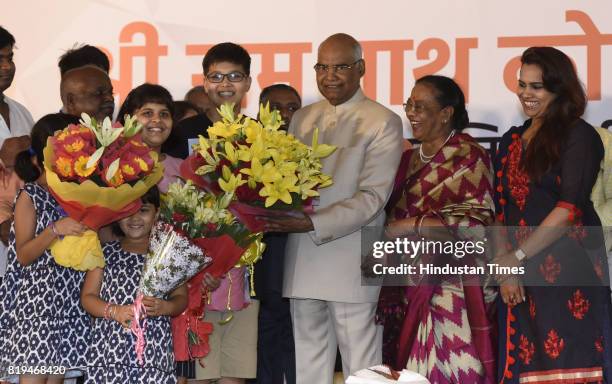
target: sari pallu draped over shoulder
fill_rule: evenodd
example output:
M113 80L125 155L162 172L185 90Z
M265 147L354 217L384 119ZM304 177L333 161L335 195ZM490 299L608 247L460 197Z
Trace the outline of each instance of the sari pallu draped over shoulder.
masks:
M491 163L487 151L477 144L471 136L457 133L435 156L431 161L411 172L410 165L419 154L417 148L404 153L397 174L393 191L386 212L394 219L425 216L438 218L456 240L469 240L471 231L492 224L494 216L493 208ZM405 368L411 356L412 348L417 338L419 326L427 320L432 300L438 285L423 285L401 287L401 293L392 287L383 287L379 309L379 319L385 326L386 339L393 342L385 344L387 361L397 369ZM494 316L490 312L494 305L485 303L483 287L478 284L458 284L464 295L465 305L472 343L478 359L483 365L484 382L494 382L496 372L494 343L496 339ZM400 306L399 310L389 309L389 305ZM458 280L456 276L447 276L451 280ZM460 262L473 263L466 258ZM395 335L387 334L388 327ZM391 293L388 299L383 296Z

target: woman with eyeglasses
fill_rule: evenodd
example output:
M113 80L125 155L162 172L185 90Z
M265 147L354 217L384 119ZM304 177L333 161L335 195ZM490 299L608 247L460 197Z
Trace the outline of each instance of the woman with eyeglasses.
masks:
M553 47L531 47L522 54L517 95L527 119L522 126L513 127L502 137L495 163L497 221L506 228L505 249L500 247L494 263L510 267L523 267L526 273L521 276L499 276L501 301L500 306L500 382L505 383L596 383L611 382L603 365L611 363L608 339L611 322L609 313L610 299L607 278L607 263L599 219L590 198L604 152L601 140L593 127L581 119L587 100L571 59Z
M405 106L414 137L421 142L420 146L404 153L396 177L395 187L387 206L388 220L386 235L389 239L468 241L473 239L469 232L493 223L492 174L488 152L470 136L460 132L469 124L463 92L452 79L442 76L425 76L417 81ZM425 276L409 285L400 287L383 287L379 303L378 319L384 326L383 361L399 370L406 368L426 376L433 383L491 383L495 379L493 321L489 314L496 294L491 288L483 289L477 279L467 284L464 276L446 275L435 279ZM432 263L438 265L475 265L484 261L471 254L458 257L431 253L418 255L414 265Z

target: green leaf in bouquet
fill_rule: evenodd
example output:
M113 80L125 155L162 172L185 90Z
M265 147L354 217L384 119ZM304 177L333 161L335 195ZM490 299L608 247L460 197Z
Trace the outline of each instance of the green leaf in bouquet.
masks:
M200 343L200 341L198 335L190 329L188 331L188 341L189 345L199 345Z

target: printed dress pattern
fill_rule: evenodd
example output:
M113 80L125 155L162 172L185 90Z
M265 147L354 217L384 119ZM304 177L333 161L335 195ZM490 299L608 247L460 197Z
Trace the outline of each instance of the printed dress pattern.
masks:
M48 250L31 264L25 267L21 266L16 259L14 226L11 226L9 238L8 265L6 274L0 285L0 377L7 376L9 366L41 368L60 366L67 370L86 367L85 355L87 350L90 319L80 305L80 293L85 273L57 265ZM60 219L59 206L51 194L43 187L35 183L26 183L20 194L25 192L33 202L36 212L36 225L35 234L38 235L52 223Z
M92 343L87 354L89 365L87 383L96 384L108 383L135 384L175 384L174 358L170 322L170 317L164 316L147 318L146 327L146 344L143 357L144 365L140 366L137 361L135 350L136 338L131 331L123 328L118 322L109 319L97 318L92 330ZM122 306L132 304L136 296L144 263L144 255L124 251L118 241L104 244L103 250L106 263L100 294L101 300Z

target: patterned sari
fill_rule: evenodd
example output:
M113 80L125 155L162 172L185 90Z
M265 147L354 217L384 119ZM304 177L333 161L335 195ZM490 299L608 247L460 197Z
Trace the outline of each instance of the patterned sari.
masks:
M476 284L463 284L463 278L449 276L438 284L422 285L403 287L386 287L382 289L378 312L378 321L384 325L383 361L397 369L406 368L424 375L433 383L493 383L495 375L495 354L494 343L496 339L493 311L494 291ZM418 169L409 170L418 155L418 149L405 152L399 167L394 188L387 210L396 219L422 216L437 217L451 233L458 237L459 228L483 226L490 224L493 220L492 177L488 153L467 134L457 134L440 150L430 162Z

